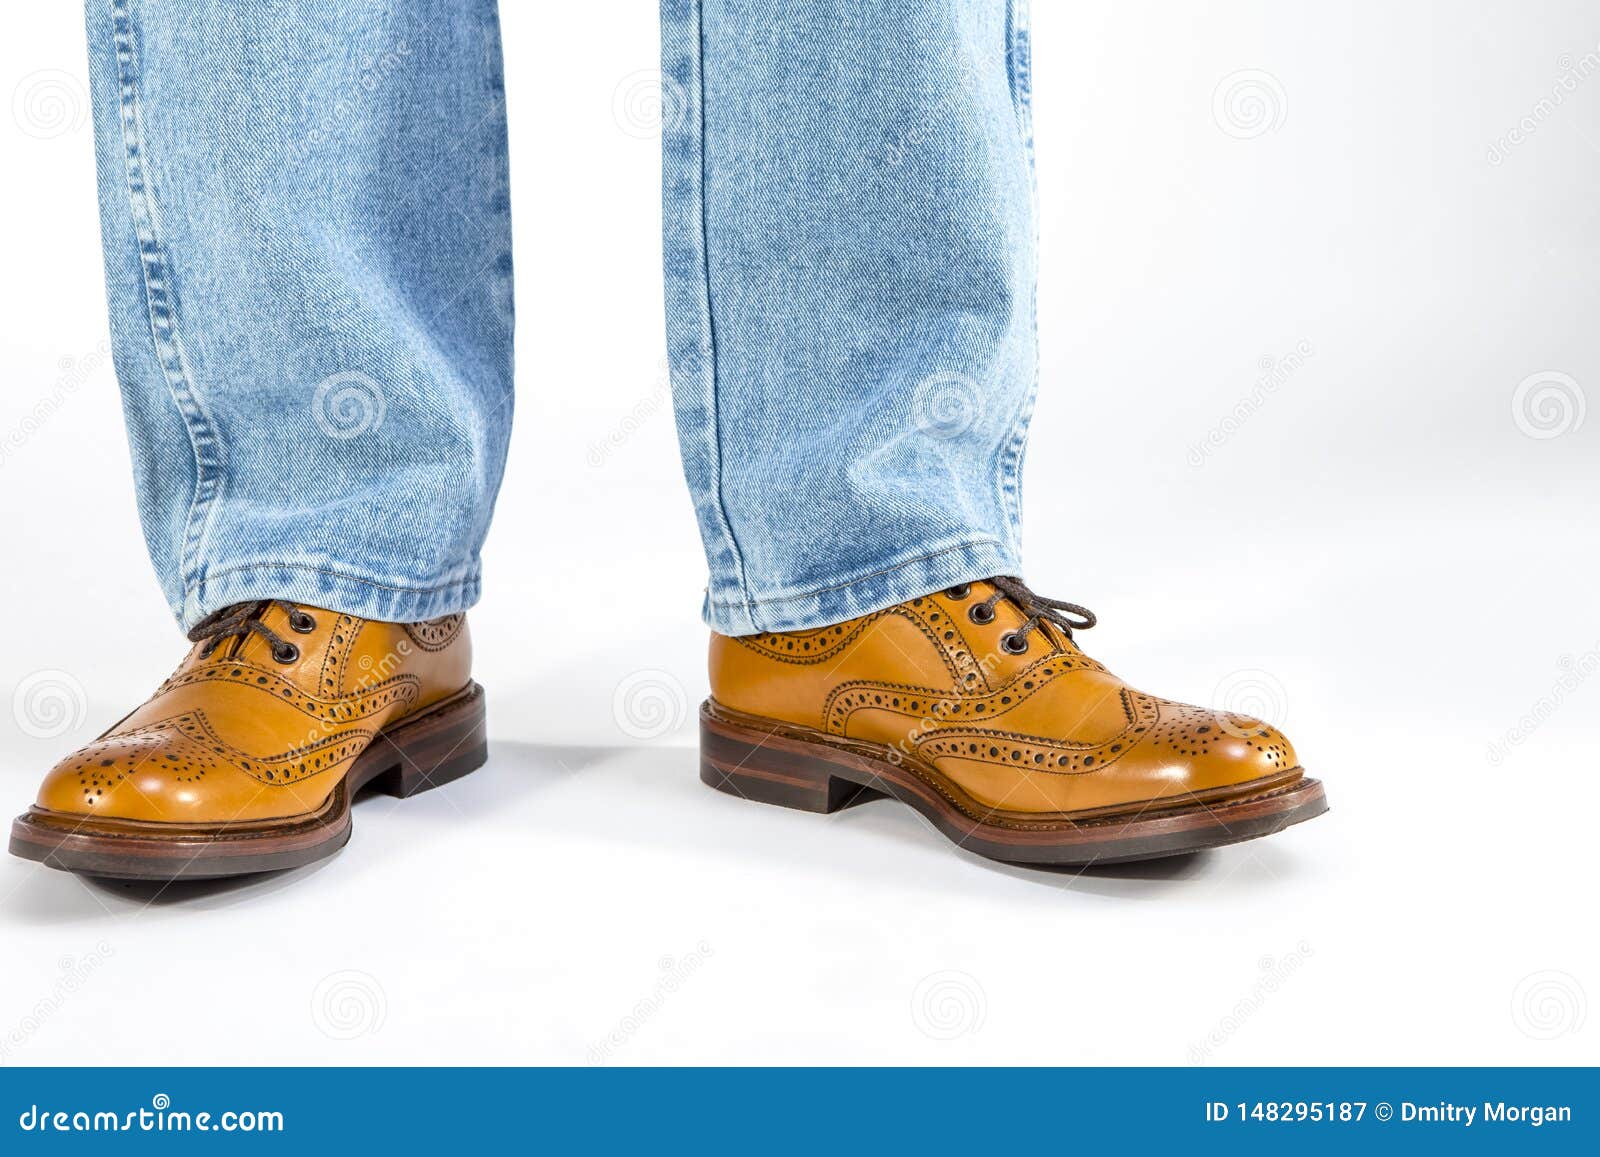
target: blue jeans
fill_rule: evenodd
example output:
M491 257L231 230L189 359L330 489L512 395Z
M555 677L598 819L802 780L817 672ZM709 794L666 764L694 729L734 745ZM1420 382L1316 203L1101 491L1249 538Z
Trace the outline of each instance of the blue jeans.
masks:
M480 555L503 470L512 415L512 268L503 80L495 0L300 0L291 7L259 0L87 0L102 218L113 334L146 540L171 607L185 627L229 603L276 596L376 619L415 620L468 608L480 594ZM684 466L709 563L706 621L725 634L815 628L970 579L1017 571L1021 461L1036 381L1035 256L1026 0L663 0L661 104L667 312L673 393Z

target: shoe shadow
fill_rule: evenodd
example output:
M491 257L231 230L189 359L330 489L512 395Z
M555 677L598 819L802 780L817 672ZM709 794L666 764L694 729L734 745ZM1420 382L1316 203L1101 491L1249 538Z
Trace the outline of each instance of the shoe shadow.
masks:
M323 860L298 868L213 879L133 880L77 875L34 863L26 866L27 874L0 904L6 917L20 924L38 926L121 919L144 908L223 909L255 902L278 892L299 887L315 875L333 869L346 857L359 854L361 822L381 822L385 804L393 807L408 802L389 797L369 786L360 792L351 806L356 828L351 843ZM492 741L488 760L480 770L440 788L441 797L466 822L509 806L605 759L612 749ZM411 798L426 799L431 792Z
M1174 887L1214 875L1219 861L1215 850L1203 850L1155 859L1111 864L1051 865L995 861L954 844L926 817L896 800L882 797L866 800L825 818L828 822L853 823L863 828L862 838L890 838L908 846L915 844L938 854L953 854L975 870L1057 890L1128 899L1155 898L1169 895Z
M381 824L387 808L424 805L467 825L517 813L530 839L545 831L591 835L597 847L615 843L669 850L690 847L740 863L790 858L798 869L880 874L899 865L906 882L944 889L963 884L984 892L984 877L994 875L1054 891L1125 900L1161 898L1193 882L1212 883L1231 875L1236 865L1226 851L1203 851L1149 861L1058 867L996 862L957 847L915 810L888 798L869 799L824 817L749 803L706 788L698 779L696 750L686 747L558 745L499 741L491 743L489 761L473 774L409 801L363 792L354 803L355 833L351 844L327 859L296 869L211 880L136 881L78 877L35 864L0 902L0 912L21 924L38 926L115 921L148 908L219 910L255 903L326 872L392 869L396 845L362 841L362 824ZM403 849L406 857L426 855L427 824ZM927 875L932 856L950 864L952 854L960 870ZM582 774L583 807L574 807L564 796Z

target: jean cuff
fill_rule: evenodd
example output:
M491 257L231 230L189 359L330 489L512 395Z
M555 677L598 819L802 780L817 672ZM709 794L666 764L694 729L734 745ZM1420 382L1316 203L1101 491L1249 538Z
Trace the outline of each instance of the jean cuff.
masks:
M422 586L399 586L309 564L267 563L232 566L214 572L188 591L183 605L173 608L185 632L215 610L242 602L269 599L282 599L360 618L391 622L416 622L466 610L479 600L481 589L481 565L475 561L435 583Z
M767 631L796 631L820 628L865 615L944 588L997 575L1020 575L1019 551L995 540L974 540L919 554L914 558L890 562L855 578L800 593L783 592L731 602L712 602L708 595L704 608L704 619L713 630L735 637Z

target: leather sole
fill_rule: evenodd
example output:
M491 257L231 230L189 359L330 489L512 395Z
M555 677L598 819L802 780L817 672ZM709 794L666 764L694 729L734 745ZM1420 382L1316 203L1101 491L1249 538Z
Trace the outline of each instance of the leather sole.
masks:
M854 741L774 720L735 713L708 699L701 707L701 780L718 790L750 800L825 814L874 798L892 797L914 808L961 848L1002 862L1043 865L1110 864L1178 855L1269 835L1324 813L1328 806L1321 783L1296 769L1231 787L1162 800L1075 813L1025 813L986 808L933 767L906 759L884 746Z
M10 853L62 870L106 878L148 880L217 878L299 867L334 854L349 840L352 830L351 801L368 784L402 799L458 779L481 766L487 758L483 688L474 683L448 700L381 731L316 813L284 819L215 825L119 820L54 812L34 807L13 822Z

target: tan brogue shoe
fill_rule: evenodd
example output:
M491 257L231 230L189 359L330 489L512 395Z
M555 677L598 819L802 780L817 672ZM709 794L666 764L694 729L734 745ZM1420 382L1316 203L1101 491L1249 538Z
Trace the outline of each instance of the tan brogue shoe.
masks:
M1132 689L1078 649L1071 632L1094 625L1094 616L1079 606L1039 597L1015 579L999 578L957 587L821 630L711 639L711 698L702 706L701 778L720 790L758 801L826 813L876 795L890 795L918 809L952 840L968 850L1001 861L1047 864L1108 863L1173 855L1266 835L1324 812L1327 806L1321 783L1305 776L1286 737L1261 721L1163 700Z
M486 759L483 692L470 678L470 642L463 614L408 625L380 622L281 601L262 601L218 611L190 633L196 644L175 673L142 705L94 742L61 762L47 775L34 807L14 821L10 849L19 856L84 874L141 879L217 877L299 866L335 853L350 838L352 797L368 782L402 798L455 779L479 767Z

